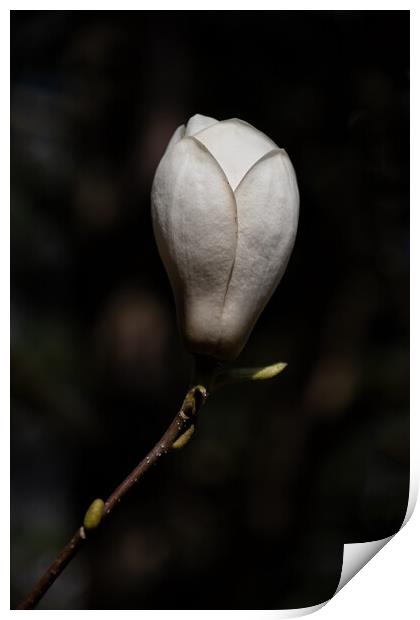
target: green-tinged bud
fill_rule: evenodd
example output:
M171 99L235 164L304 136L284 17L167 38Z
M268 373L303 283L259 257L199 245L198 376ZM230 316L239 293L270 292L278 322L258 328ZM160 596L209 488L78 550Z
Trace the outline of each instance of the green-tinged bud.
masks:
M105 505L103 499L95 499L89 507L86 513L84 518L83 525L86 530L90 530L94 529L98 527L104 515Z
M264 367L231 369L220 370L215 379L214 384L215 389L228 384L233 384L248 381L257 381L270 379L275 377L283 371L287 365L287 363L280 362Z
M172 445L172 448L176 450L182 449L188 442L192 436L194 432L195 428L193 424L179 437L178 437Z
M207 395L207 391L205 387L201 385L197 385L190 389L185 398L182 407L182 411L187 417L191 417L195 415L197 408L197 403L200 408L202 402L206 401ZM198 403L198 398L200 402Z

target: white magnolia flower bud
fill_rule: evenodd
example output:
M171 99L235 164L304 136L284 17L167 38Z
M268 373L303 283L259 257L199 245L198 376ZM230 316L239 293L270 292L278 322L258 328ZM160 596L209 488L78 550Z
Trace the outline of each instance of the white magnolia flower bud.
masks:
M253 327L284 273L294 244L298 224L299 196L295 173L287 154L265 135L244 121L233 119L219 122L212 118L196 115L176 130L156 171L152 191L152 211L154 231L159 251L170 279L176 301L179 325L187 348L190 352L225 359L235 359L246 343Z

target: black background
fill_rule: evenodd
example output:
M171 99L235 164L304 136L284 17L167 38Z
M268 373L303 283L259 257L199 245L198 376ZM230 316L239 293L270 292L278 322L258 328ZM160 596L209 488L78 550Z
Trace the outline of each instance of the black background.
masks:
M286 360L289 368L274 382L227 388L212 396L203 410L197 435L180 454L170 455L151 471L55 584L40 606L53 609L282 608L315 605L332 595L339 581L343 543L378 539L394 533L403 521L408 497L409 181L409 13L388 11L64 12L11 12L11 81L12 471L11 603L14 607L80 523L87 505L96 497L106 497L160 436L177 409L189 380L191 360L183 351L177 331L171 290L156 249L151 226L149 193L156 166L174 129L196 112L222 119L236 116L256 126L287 151L296 169L301 197L301 213L296 245L285 276L258 323L238 363L251 366Z

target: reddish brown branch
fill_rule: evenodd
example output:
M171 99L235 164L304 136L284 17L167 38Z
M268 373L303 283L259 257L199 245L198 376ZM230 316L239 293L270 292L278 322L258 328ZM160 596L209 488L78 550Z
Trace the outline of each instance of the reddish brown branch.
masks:
M190 427L206 397L206 392L203 387L199 386L191 389L187 394L180 410L160 440L119 486L113 491L105 503L104 519L108 517L127 492L133 487L152 465L171 449L174 441ZM49 567L27 596L16 609L33 609L49 589L83 544L87 541L88 536L83 525L77 531L72 538Z

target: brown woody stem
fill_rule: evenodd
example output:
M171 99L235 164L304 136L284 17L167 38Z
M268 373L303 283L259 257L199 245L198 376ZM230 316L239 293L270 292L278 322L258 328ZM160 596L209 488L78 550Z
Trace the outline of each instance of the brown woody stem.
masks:
M152 465L171 449L175 440L188 430L193 423L207 395L206 389L200 385L194 387L188 391L181 408L164 434L159 441L118 487L114 490L106 501L103 519L107 518L124 496L138 481ZM81 526L22 602L18 605L17 609L33 609L49 589L88 538L90 534L85 527Z

